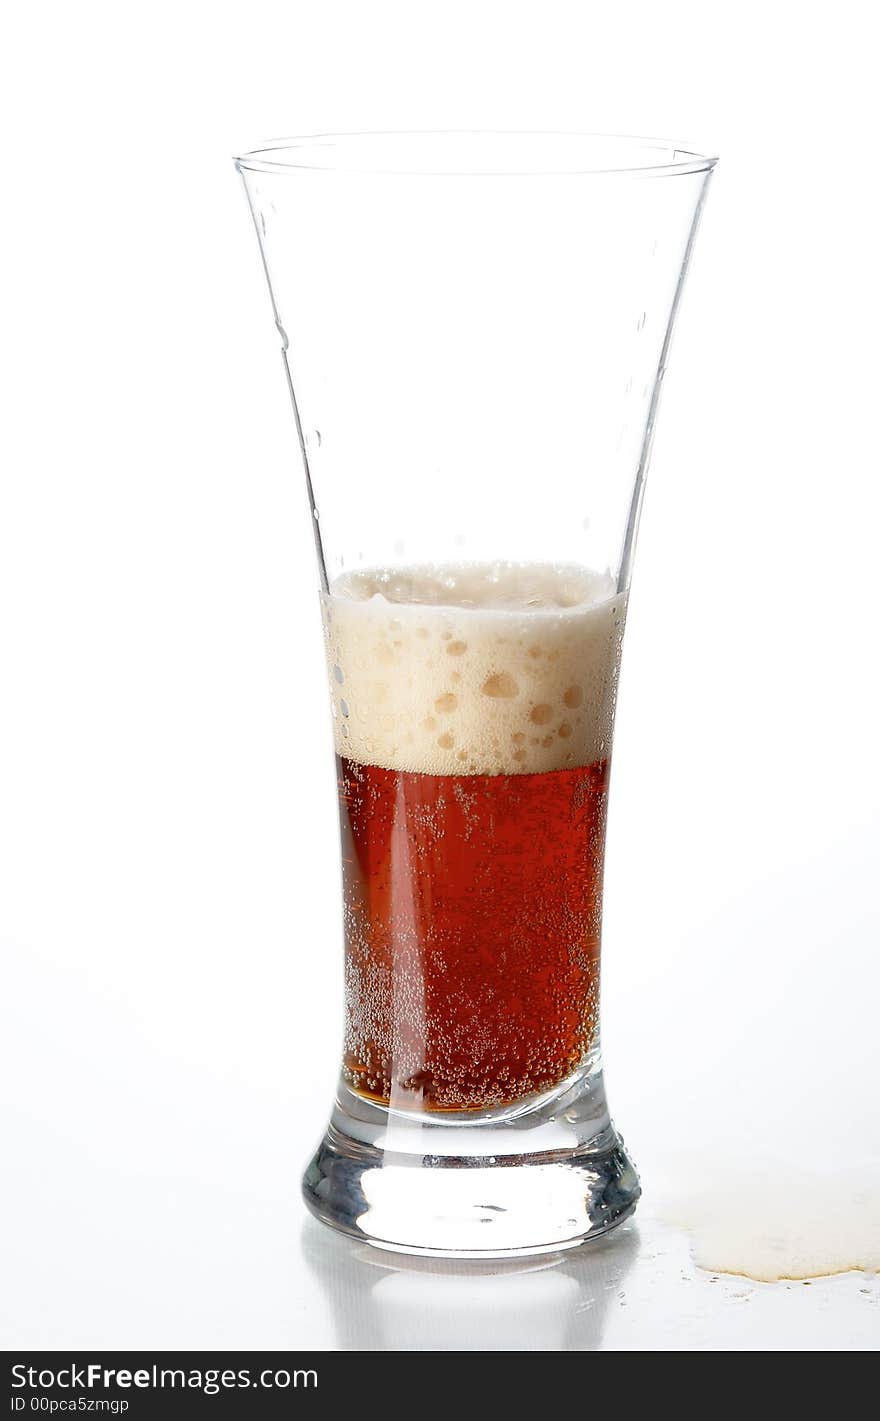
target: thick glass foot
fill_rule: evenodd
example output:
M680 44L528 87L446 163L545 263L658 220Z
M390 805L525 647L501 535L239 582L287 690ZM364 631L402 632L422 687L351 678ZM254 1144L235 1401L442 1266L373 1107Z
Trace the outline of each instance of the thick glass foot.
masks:
M342 1087L330 1125L302 1181L305 1199L312 1213L326 1224L376 1246L401 1252L473 1258L522 1255L570 1248L610 1230L632 1213L641 1193L637 1174L608 1116L600 1070L593 1065L552 1093L510 1107L477 1115L428 1115L378 1106Z

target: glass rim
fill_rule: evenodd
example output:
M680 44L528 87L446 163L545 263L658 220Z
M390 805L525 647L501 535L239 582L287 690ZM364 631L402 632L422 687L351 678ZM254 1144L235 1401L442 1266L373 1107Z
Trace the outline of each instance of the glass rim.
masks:
M317 172L367 176L436 177L487 177L668 176L712 171L718 160L717 155L696 151L693 147L667 139L595 132L558 130L393 130L338 132L275 138L233 157L238 171L274 173ZM505 166L477 160L492 143L496 150L504 149L510 161ZM589 160L589 149L606 149L606 161ZM454 150L459 162L437 161L443 150ZM423 161L434 153L434 163Z

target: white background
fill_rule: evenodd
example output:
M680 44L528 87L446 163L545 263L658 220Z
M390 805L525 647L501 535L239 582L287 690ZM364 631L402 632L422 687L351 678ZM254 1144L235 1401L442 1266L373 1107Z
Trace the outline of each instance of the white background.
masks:
M0 59L4 171L0 572L0 893L3 1187L2 1341L5 1346L867 1347L880 1340L878 1286L857 1276L808 1288L749 1287L694 1272L684 1239L652 1217L652 1180L677 1178L690 1154L847 1171L880 1161L877 1109L878 614L876 38L868 5L461 3L93 3L17 6ZM609 1251L527 1272L378 1267L303 1219L297 1176L323 1125L334 1082L341 1008L335 806L309 523L275 332L249 215L229 155L276 134L404 127L568 128L668 135L720 153L667 380L637 560L619 713L608 859L603 1031L612 1107L642 1169L647 1198L638 1223Z

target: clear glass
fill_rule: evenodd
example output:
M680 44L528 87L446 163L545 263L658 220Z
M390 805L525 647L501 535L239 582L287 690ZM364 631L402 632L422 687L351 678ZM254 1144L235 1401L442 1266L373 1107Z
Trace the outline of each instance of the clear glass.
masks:
M617 680L641 498L672 326L714 160L659 141L577 134L398 133L281 140L237 159L256 227L281 340L315 533L340 799L346 968L345 1041L339 1090L328 1129L304 1177L305 1200L320 1220L386 1249L490 1257L571 1247L616 1225L636 1207L639 1179L608 1114L599 1047L599 969L605 816Z

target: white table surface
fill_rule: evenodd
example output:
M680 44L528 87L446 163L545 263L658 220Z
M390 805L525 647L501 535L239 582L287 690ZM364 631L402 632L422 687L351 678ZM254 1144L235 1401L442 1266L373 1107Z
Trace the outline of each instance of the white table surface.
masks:
M105 1190L95 1190L93 1160L91 1187L55 1201L48 1179L40 1192L39 1231L21 1230L7 1258L2 1345L9 1348L287 1348L421 1350L820 1350L875 1349L880 1341L880 1278L859 1273L807 1283L763 1283L703 1271L692 1264L687 1234L658 1220L648 1204L608 1239L570 1253L507 1263L452 1263L411 1259L362 1246L332 1233L304 1214L295 1198L249 1196L240 1178L223 1189L195 1177L123 1179L106 1176Z

